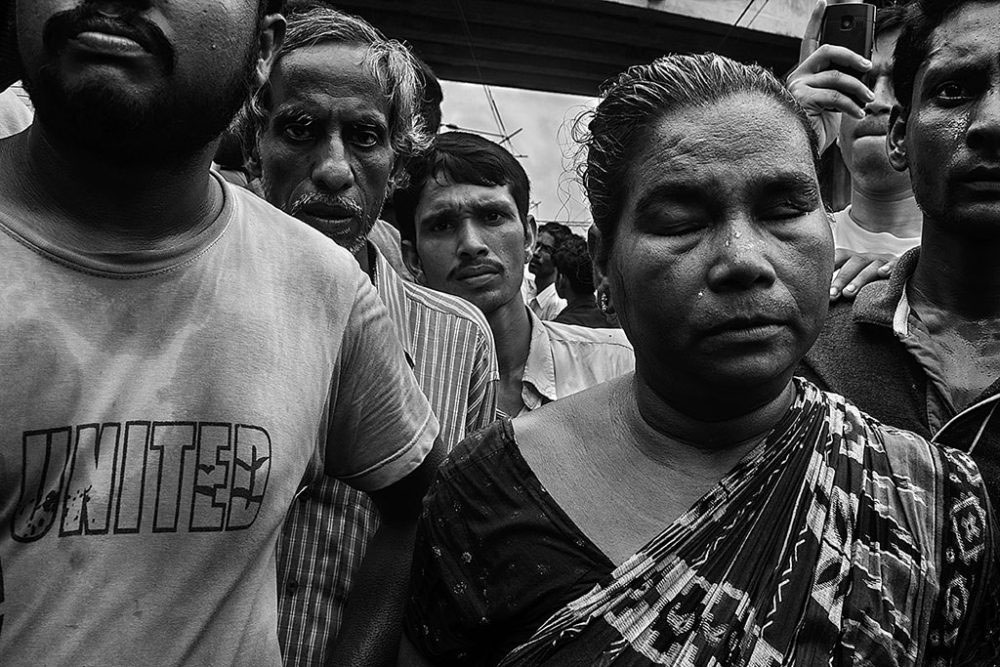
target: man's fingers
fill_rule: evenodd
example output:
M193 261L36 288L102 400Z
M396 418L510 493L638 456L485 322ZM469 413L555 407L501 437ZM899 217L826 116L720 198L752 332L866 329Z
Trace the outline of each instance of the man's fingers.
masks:
M857 101L862 106L874 100L874 93L856 77L841 71L830 69L803 78L804 83L813 88L821 88L834 90L842 93Z
M823 17L826 7L826 0L818 0L808 20L800 46L800 52L799 63L803 62L810 55L816 50L819 45L819 40Z
M852 70L862 74L868 72L872 66L871 61L843 46L828 44L822 44L813 53L800 64L797 70L808 71L815 73L832 69L836 67Z
M830 293L831 300L834 300L843 294L845 287L853 281L858 275L869 263L866 259L857 255L851 255L835 274L831 282Z
M797 101L809 112L816 111L829 111L846 113L859 119L865 116L864 107L859 105L850 97L835 90L821 88L804 91L801 95L796 96Z
M896 263L885 256L872 254L860 255L838 248L835 257L835 264L844 263L835 273L831 282L830 295L831 300L835 300L839 297L852 298L867 284L875 280L884 279L889 275L886 266L890 267Z

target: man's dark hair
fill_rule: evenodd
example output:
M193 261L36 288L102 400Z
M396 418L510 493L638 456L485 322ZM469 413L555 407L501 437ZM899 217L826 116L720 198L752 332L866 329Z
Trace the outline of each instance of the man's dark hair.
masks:
M419 111L424 123L426 131L432 135L438 132L442 123L442 116L441 105L443 101L443 91L439 81L430 66L419 57L415 57L418 70L418 75L422 88L422 97Z
M549 222L542 225L538 228L538 234L547 233L551 235L555 242L555 248L558 248L561 243L567 239L574 237L574 235L570 228L563 224L555 222Z
M899 103L906 111L910 107L917 73L928 55L933 34L937 27L964 5L973 1L1000 4L1000 0L916 0L905 8L902 31L896 45L894 53L893 86Z
M523 168L512 154L501 146L478 135L462 132L450 132L436 135L425 152L411 159L406 167L406 187L395 190L393 199L397 222L402 238L416 244L415 212L425 185L433 179L442 179L458 184L478 185L487 187L508 186L513 197L518 214L526 230L528 224L529 180Z
M585 240L572 234L569 238L562 239L554 253L554 262L560 276L566 278L573 293L578 294L593 294L595 290L592 263Z
M874 33L876 38L886 33L898 30L903 26L906 10L905 6L892 5L877 10L876 15Z

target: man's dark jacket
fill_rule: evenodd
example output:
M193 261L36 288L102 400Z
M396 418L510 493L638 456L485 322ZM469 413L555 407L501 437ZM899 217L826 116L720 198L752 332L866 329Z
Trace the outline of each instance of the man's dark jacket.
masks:
M932 433L928 425L927 408L928 377L923 367L898 338L893 329L893 318L906 284L914 270L919 256L919 248L915 248L901 257L888 280L875 281L863 288L853 302L842 301L832 306L824 329L816 343L800 365L798 373L825 390L843 395L865 412L888 425L907 430L964 451L979 437L972 454L984 477L994 505L1000 507L1000 408L993 409L1000 401L989 397L1000 393L1000 379L994 381L958 419L953 419L938 433Z

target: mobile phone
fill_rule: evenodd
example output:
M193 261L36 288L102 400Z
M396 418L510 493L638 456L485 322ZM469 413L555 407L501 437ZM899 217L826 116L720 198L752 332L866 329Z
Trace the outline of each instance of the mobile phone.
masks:
M831 44L848 48L866 59L871 59L874 40L875 15L876 9L874 5L866 3L828 5L824 14L820 37L820 44ZM838 70L864 81L865 74L849 68L834 67Z

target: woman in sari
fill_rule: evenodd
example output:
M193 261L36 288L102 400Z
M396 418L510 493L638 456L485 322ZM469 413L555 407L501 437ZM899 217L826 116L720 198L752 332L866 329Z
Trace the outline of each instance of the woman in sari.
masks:
M826 313L834 250L816 176L815 136L801 110L769 72L716 56L668 56L628 70L610 85L589 120L583 176L599 236L595 258L610 281L610 301L636 352L636 372L475 434L452 453L427 499L416 550L407 626L408 640L430 664L511 665L989 665L997 646L995 520L978 471L968 456L880 424L845 401L792 376L794 368L818 335Z

